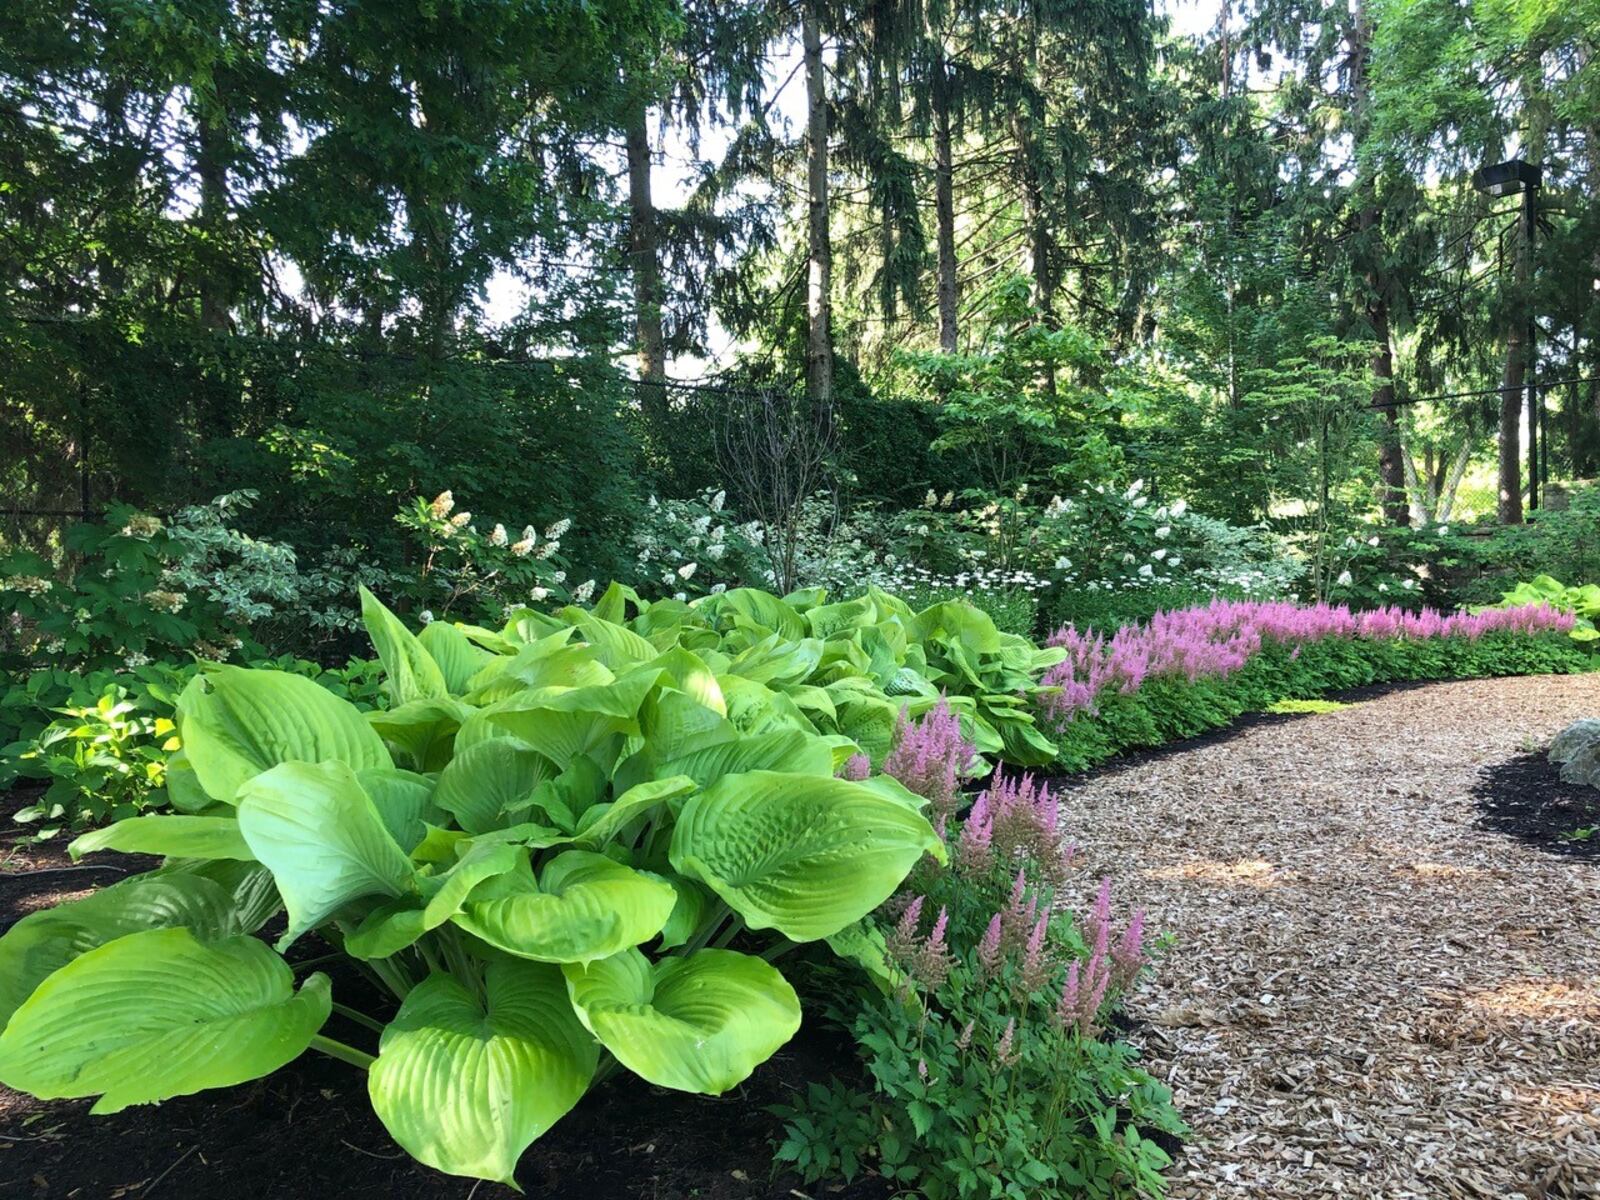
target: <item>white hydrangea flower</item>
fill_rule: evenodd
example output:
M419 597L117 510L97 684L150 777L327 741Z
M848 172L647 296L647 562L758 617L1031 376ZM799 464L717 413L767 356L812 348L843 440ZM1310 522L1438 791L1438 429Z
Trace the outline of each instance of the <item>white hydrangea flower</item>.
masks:
M1337 585L1347 587L1352 585L1353 581L1353 576L1349 570L1345 570L1338 575L1335 581Z
M1367 545L1371 547L1375 547L1379 546L1380 542L1379 536L1375 535L1368 539L1367 540Z
M926 493L924 499L924 507L933 508L937 506L939 499L937 492L930 488Z
M500 523L496 523L492 530L489 540L491 544L497 547L502 547L506 546L509 540L508 534L504 525Z
M430 610L424 609L419 615L419 620L424 626L430 624L435 620L434 615Z
M1159 539L1164 539L1170 535L1172 527L1165 525L1158 527L1155 531L1155 537Z
M1148 497L1142 496L1138 496L1132 500L1132 507L1136 509L1141 509L1148 504Z
M597 582L592 578L580 584L573 591L573 598L578 603L587 603L593 595Z
M543 602L549 595L549 590L542 586L537 586L532 589L530 594L532 599L535 603Z
M726 591L727 585L719 582L719 583L713 585L709 590L710 594L715 595L721 594Z
M1144 578L1150 578L1153 574L1153 567L1147 563L1141 565L1138 569L1138 575Z
M1154 560L1159 561L1163 560L1168 554L1168 550L1165 548L1160 548L1152 552L1151 556Z
M689 562L679 567L676 573L679 578L686 581L693 577L698 567L698 562Z
M1181 517L1187 510L1187 502L1182 499L1178 499L1171 505L1170 512L1173 517Z
M1130 552L1125 552L1122 557L1122 563L1125 565L1131 565L1135 560L1135 555Z
M1065 570L1070 568L1072 564L1069 558L1065 555L1061 555L1056 558L1054 566L1058 570Z

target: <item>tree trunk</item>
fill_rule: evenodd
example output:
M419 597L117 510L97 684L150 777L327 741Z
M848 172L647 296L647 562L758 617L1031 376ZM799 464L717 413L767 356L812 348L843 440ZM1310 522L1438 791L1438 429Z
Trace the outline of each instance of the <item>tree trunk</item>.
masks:
M1398 414L1393 376L1393 362L1387 301L1379 291L1368 305L1368 315L1378 345L1370 364L1375 380L1371 403L1381 414L1382 426L1380 435L1379 470L1382 489L1382 505L1386 522L1402 527L1411 523L1407 505ZM1369 279L1369 283L1382 285L1375 272Z
M1513 321L1509 334L1501 395L1498 449L1498 519L1502 525L1520 524L1522 520L1520 434L1519 427L1523 404L1523 388L1525 369L1525 331L1521 320ZM1519 264L1518 273L1523 273Z
M652 197L652 163L645 104L639 102L630 113L625 135L629 185L630 225L630 248L634 289L635 321L640 408L652 423L662 422L667 415L666 362L662 312L662 290L655 208Z
M221 245L227 220L226 139L218 113L202 107L197 114L198 144L196 162L200 196L199 220L208 242L203 273L199 282L201 326L208 331L221 331L227 329L229 303L227 295L226 270Z
M808 266L807 312L807 392L812 409L824 429L831 428L833 400L833 358L831 338L831 284L832 264L829 228L827 94L817 0L805 0L802 29L807 102Z
M941 58L935 69L933 87L935 203L937 230L937 295L940 349L953 355L958 349L958 291L953 190L953 163L950 84L948 63Z

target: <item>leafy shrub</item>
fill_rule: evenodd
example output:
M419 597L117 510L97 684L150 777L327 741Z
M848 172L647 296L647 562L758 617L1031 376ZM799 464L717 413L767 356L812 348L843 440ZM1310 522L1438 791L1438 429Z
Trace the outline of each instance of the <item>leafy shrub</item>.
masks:
M193 649L222 660L242 650L248 612L260 601L260 593L246 584L188 592L178 577L220 579L213 549L198 550L182 531L128 508L113 509L105 523L86 522L70 527L62 539L69 566L63 578L53 562L32 551L15 550L0 559L0 608L6 610L5 628L0 630L0 667L16 673L46 663L86 670L142 666L157 658L184 657ZM259 563L246 568L246 578L256 580Z
M1167 1154L1144 1133L1182 1131L1166 1090L1135 1066L1132 1048L1106 1039L1104 1017L1144 964L1144 918L1137 912L1121 932L1113 930L1109 883L1078 922L1060 910L1072 852L1063 846L1059 804L1048 788L1028 778L996 778L949 835L949 868L917 870L876 932L886 949L886 988L861 987L830 1008L856 1039L870 1087L814 1083L796 1104L780 1110L787 1130L777 1155L814 1180L869 1167L895 1185L921 1196L1046 1198L1160 1195Z
M157 701L148 690L138 696L119 684L112 684L91 704L58 708L59 717L30 738L0 749L0 775L51 781L39 798L17 811L16 821L36 825L39 838L54 836L63 827L123 819L164 804L165 761L176 742L172 717L151 711L170 705L170 695Z
M556 521L540 532L530 523L518 533L509 532L504 524L494 523L487 534L480 531L470 511L457 508L453 493L447 490L429 501L418 498L399 512L396 519L413 539L422 557L418 571L406 590L408 601L425 621L455 615L463 619L499 623L510 610L528 605L561 604L573 598L583 603L593 595L594 580L569 588L565 558L561 556L561 541L572 524L569 518Z
M43 795L14 814L17 821L30 825L38 838L168 807L164 763L179 745L174 723L177 697L199 670L191 661L181 666L159 663L119 671L103 670L83 675L53 668L30 672L0 695L0 728L7 740L0 744L0 788L21 780L50 781ZM316 662L285 656L252 664L302 675L365 711L381 705L380 664L375 660L352 660L342 668L326 669Z
M723 591L729 587L766 585L772 577L772 566L764 546L764 536L758 522L739 523L726 504L726 491L709 488L692 500L659 500L652 495L632 538L636 556L635 586L655 594L694 596Z
M697 654L677 642L686 607L645 608L665 651L622 622L624 592L613 588L593 613L570 607L551 617L523 608L498 632L433 622L415 636L369 594L363 609L384 668L390 708L367 715L293 672L208 665L177 701L182 748L166 764L173 814L137 816L77 839L74 855L107 849L168 855L166 867L18 922L0 941L0 1082L42 1097L98 1096L97 1113L260 1077L311 1047L366 1069L373 1108L399 1144L421 1161L449 1173L510 1182L522 1151L575 1104L596 1077L602 1047L634 1074L664 1087L716 1095L736 1085L794 1034L801 1018L795 991L764 958L727 947L742 931L755 948L839 938L890 895L924 853L945 854L913 795L887 778L852 783L833 774L855 743L814 734L797 711L744 690L771 676L767 655ZM328 976L314 972L296 990L290 966L254 934L281 908L288 915L279 950L316 931L389 989L399 1006L384 1026L376 1056L320 1032L334 1010Z

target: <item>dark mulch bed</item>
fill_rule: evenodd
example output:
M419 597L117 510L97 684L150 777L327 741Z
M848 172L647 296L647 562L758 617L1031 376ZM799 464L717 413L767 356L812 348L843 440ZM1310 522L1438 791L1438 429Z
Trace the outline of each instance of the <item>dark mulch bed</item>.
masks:
M399 1150L370 1109L361 1072L313 1051L271 1076L236 1088L211 1091L105 1117L89 1117L90 1101L41 1102L0 1087L0 1196L12 1200L133 1200L217 1196L232 1200L295 1200L310 1195L356 1200L489 1200L516 1195L506 1187L450 1177L420 1166ZM881 1200L890 1193L880 1180L805 1188L793 1175L774 1176L771 1147L782 1126L767 1108L789 1101L805 1082L858 1072L852 1046L811 1017L798 1036L739 1089L717 1099L659 1090L621 1072L591 1093L522 1159L518 1183L533 1200L796 1200ZM32 798L15 791L0 795L0 933L23 916L158 864L151 857L108 854L74 865L66 853L67 838L33 844L10 823L10 814ZM340 1001L376 1015L388 1011L363 978L339 963L328 969ZM373 1050L372 1036L334 1016L329 1034ZM310 937L296 946L291 959L323 954L328 948Z
M1563 782L1542 751L1520 755L1484 769L1471 793L1480 813L1478 825L1553 853L1600 862L1600 827L1587 837L1574 837L1580 831L1600 826L1600 789Z

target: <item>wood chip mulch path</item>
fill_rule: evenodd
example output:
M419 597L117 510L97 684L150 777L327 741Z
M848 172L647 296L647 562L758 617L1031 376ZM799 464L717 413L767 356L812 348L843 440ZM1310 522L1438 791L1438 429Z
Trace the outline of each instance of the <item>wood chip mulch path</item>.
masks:
M1577 717L1600 715L1600 676L1467 681L1392 692L1342 710L1254 726L1229 738L1115 767L1065 788L1073 835L1084 846L1085 892L1100 875L1112 876L1119 909L1145 905L1154 927L1176 939L1128 1003L1134 1021L1148 1023L1146 1064L1171 1086L1194 1134L1171 1174L1173 1198L1342 1197L1424 1200L1600 1197L1600 864L1556 855L1481 827L1471 792L1483 771L1537 748Z

